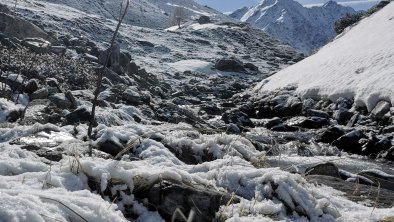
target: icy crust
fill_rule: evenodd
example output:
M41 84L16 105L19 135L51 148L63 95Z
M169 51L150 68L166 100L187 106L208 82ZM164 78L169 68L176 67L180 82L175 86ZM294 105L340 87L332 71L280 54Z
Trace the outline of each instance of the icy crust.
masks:
M44 159L31 152L22 149L17 145L9 145L9 141L14 140L22 136L29 136L43 130L54 130L66 133L74 131L73 127L65 127L61 128L51 125L18 126L1 129L0 158L0 218L10 221L19 221L29 217L33 221L44 221L51 217L64 222L70 218L79 222L83 218L89 221L127 221L121 212L132 206L131 211L138 216L137 221L163 221L158 213L149 211L144 205L136 200L133 193L164 180L190 185L197 184L234 195L240 199L239 203L229 204L221 207L217 213L217 217L229 221L269 221L273 220L298 221L348 221L360 217L364 221L376 221L392 213L392 209L375 209L346 200L341 193L324 186L311 185L299 174L292 174L275 167L263 168L256 167L256 161L265 161L255 158L265 153L256 150L247 139L234 135L215 134L211 135L201 134L186 124L165 124L161 126L150 126L132 123L121 126L112 126L98 125L96 142L108 140L125 141L129 144L137 140L141 143L133 151L134 159L125 154L120 161L116 160L85 156L89 142L65 140L58 146L67 151L60 162L45 163ZM205 149L214 156L211 161L193 165L182 162L173 152L168 149L168 145L181 152L192 152L197 158L202 156ZM88 180L94 180L99 183L100 193L90 191ZM111 196L100 196L106 191L113 195L118 194L123 198L117 204L112 203ZM86 133L87 125L80 125L75 136L79 138ZM111 181L116 181L120 185L113 186Z
M23 106L21 105L14 105L16 104L12 102L3 98L0 98L0 123L4 122L6 121L8 116L12 110L13 111L22 110L23 108ZM1 88L1 84L0 86Z
M391 3L380 11L370 17L363 20L345 34L327 45L315 54L281 71L257 85L253 91L260 92L268 91L289 86L293 86L297 87L297 93L303 98L325 98L335 101L340 97L349 98L354 98L356 106L366 106L370 112L380 100L385 100L394 104L394 43L394 18L394 3Z

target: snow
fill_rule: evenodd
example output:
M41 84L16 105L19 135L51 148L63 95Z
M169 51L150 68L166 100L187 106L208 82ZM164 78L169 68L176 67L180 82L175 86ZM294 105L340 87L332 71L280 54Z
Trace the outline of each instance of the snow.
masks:
M324 47L317 53L281 71L257 85L253 90L257 92L262 92L276 89L288 86L297 86L296 92L303 98L325 98L335 101L340 97L349 98L354 98L356 106L366 106L370 112L380 100L390 101L394 105L394 43L394 31L393 27L394 23L394 2L387 6L377 13L363 20L353 28Z
M309 54L314 50L322 46L335 37L336 34L333 28L334 21L348 14L356 13L351 7L345 7L333 2L331 2L320 7L314 7L310 8L304 7L296 1L292 0L264 0L249 8L243 8L234 12L229 16L244 22L246 22L256 27L261 29L285 43L290 45L301 52Z

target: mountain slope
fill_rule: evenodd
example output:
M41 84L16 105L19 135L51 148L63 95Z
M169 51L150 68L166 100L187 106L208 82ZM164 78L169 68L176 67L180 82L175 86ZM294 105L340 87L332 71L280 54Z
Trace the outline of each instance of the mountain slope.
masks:
M346 33L324 47L316 54L292 66L277 73L257 86L255 90L261 92L291 85L297 86L297 92L303 97L325 97L335 101L338 97L355 98L356 106L366 106L369 111L381 100L387 100L394 104L394 43L394 2L390 4L372 16L365 19Z
M166 28L172 25L172 13L176 7L180 7L184 9L183 11L185 18L195 18L201 15L207 15L217 19L228 20L225 15L210 8L202 6L192 0L170 0L166 1L154 0L131 0L130 3L129 12L126 16L124 22L127 23L139 26L153 28ZM117 0L104 0L90 1L68 0L40 0L44 4L49 3L63 5L79 10L86 13L98 15L108 19L112 19L119 16L121 1Z
M336 35L333 28L334 22L345 15L350 14L355 12L352 8L339 5L333 1L328 2L320 7L307 8L295 1L291 0L263 0L262 2L250 8L246 11L245 8L236 11L229 16L251 24L262 29L277 38L289 44L300 51L307 53L324 45Z

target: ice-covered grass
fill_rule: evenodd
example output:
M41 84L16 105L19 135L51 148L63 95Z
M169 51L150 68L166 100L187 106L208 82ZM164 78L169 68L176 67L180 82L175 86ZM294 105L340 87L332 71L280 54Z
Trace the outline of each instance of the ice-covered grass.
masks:
M81 151L87 149L89 143L77 140L71 141L65 140L59 146L68 152L60 162L44 163L42 158L26 150L22 150L18 145L9 145L8 142L17 138L31 135L46 129L50 129L65 133L74 131L73 127L56 127L52 125L18 126L11 128L2 128L2 143L0 143L0 200L0 216L9 220L22 220L28 216L33 221L42 221L49 216L61 221L70 218L77 220L85 219L89 221L126 221L121 212L131 211L138 216L137 221L158 221L162 220L158 213L149 211L144 205L136 200L133 193L164 180L191 185L198 184L232 194L240 199L240 203L229 204L221 207L216 216L231 221L270 221L274 220L299 221L350 221L363 215L362 221L376 221L391 214L392 209L376 209L346 200L342 193L327 187L309 184L300 174L292 174L284 171L277 167L256 168L252 161L264 153L256 150L249 140L238 135L217 134L205 135L186 124L164 124L160 127L130 122L121 126L98 125L96 142L108 139L130 143L139 140L138 146L132 148L133 161L130 155L123 156L121 160L105 159L98 157L85 157ZM197 157L211 153L214 159L194 165L183 163L173 152L168 149L168 144L179 152L191 152ZM90 191L88 180L95 180L101 188L97 191ZM76 139L86 133L87 125L79 125L77 129ZM120 195L119 201L111 204L113 197ZM307 159L293 161L300 163ZM106 196L100 197L105 190ZM118 185L113 185L112 181L116 181ZM324 161L335 158L327 157Z
M356 106L366 106L370 112L380 100L385 100L394 104L394 43L394 3L391 3L375 14L362 20L359 24L352 28L346 33L324 47L315 54L281 71L257 85L254 90L257 92L262 92L284 87L290 85L298 87L296 91L302 98L315 97L321 98L321 97L336 101L339 97L354 98Z

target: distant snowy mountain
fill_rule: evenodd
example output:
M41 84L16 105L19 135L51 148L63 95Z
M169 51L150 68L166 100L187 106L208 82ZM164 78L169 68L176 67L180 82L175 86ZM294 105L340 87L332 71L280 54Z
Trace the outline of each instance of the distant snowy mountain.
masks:
M355 10L349 7L342 6L333 1L330 1L320 7L314 7L308 8L304 7L298 2L291 0L264 0L252 7L239 9L230 15L232 17L251 24L262 29L277 38L303 52L308 53L322 46L336 36L333 27L335 21L347 14L355 13Z
M202 15L206 15L218 19L226 19L227 16L208 7L200 5L192 0L168 0L164 1L160 0L130 0L129 12L125 18L125 22L133 25L152 28L166 28L172 26L172 13L177 6L183 8L183 12L186 19L197 18ZM76 9L89 14L96 14L108 19L112 19L119 16L121 1L119 0L99 0L91 1L69 0L41 0L41 2L64 5L71 8Z
M325 98L335 101L340 97L354 99L356 106L366 107L370 112L380 100L394 103L394 4L394 1L380 11L367 18L363 19L360 23L338 38L325 46L316 54L307 58L302 61L279 72L263 82L254 89L259 92L268 91L290 85L297 87L297 91L300 96L304 98Z

